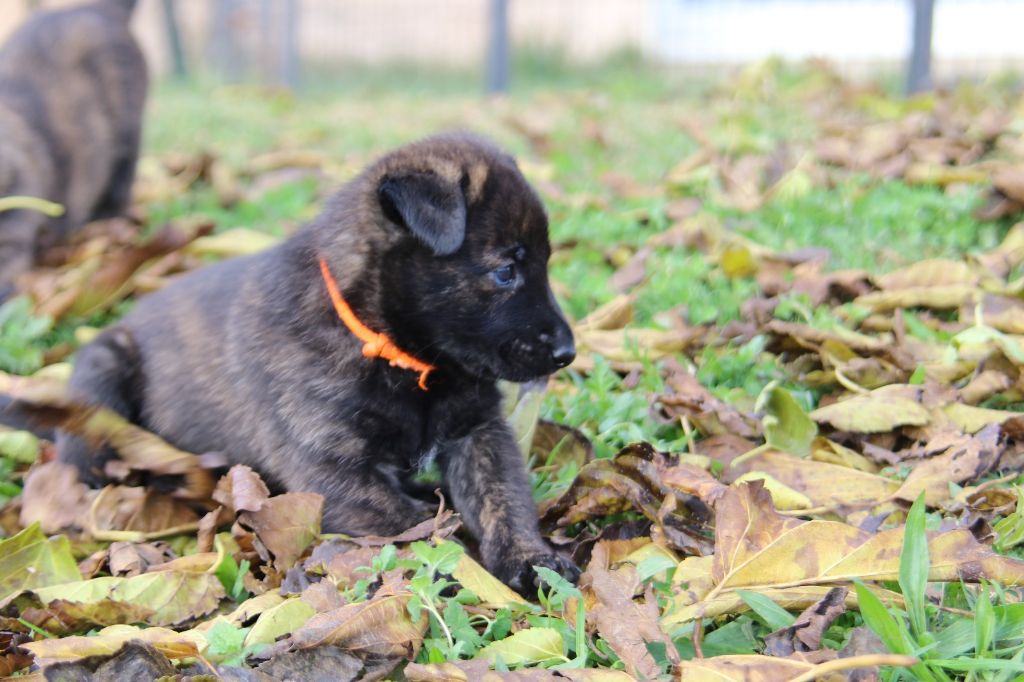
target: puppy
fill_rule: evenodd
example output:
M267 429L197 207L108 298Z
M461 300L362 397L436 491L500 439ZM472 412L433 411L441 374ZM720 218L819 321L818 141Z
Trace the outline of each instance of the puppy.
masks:
M134 0L99 0L93 4L35 15L6 42L0 53L0 196L23 195L48 199L64 206L64 215L52 219L29 209L0 212L0 298L11 290L14 278L31 267L38 252L88 221L121 214L128 206L139 145L142 114L148 80L144 58L128 27Z
M555 553L540 536L525 465L501 409L496 380L527 381L548 375L575 359L573 336L549 288L546 265L550 254L545 210L512 158L483 139L462 133L425 139L384 156L334 195L318 218L277 247L257 255L229 260L187 275L144 299L120 323L80 350L70 384L80 397L112 408L183 449L196 452L219 451L258 470L274 488L321 492L325 497L324 530L354 534L394 534L425 518L437 502L419 497L411 479L426 461L437 461L443 478L443 489L478 542L485 565L514 589L533 585L533 565L543 565L575 579L578 569ZM60 459L77 465L86 479L97 483L112 452L94 452L78 438L58 437Z

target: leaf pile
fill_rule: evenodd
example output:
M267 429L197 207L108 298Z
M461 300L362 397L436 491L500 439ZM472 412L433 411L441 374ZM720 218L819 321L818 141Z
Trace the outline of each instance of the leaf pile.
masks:
M820 65L797 72L766 62L703 94L689 115L656 103L647 111L670 160L655 173L638 166L592 175L608 159L628 158L618 103L591 96L537 97L529 106L495 102L485 113L527 152L521 165L553 206L553 284L573 318L580 357L543 392L509 386L508 414L529 464L543 532L584 570L578 586L540 568L538 594L515 594L481 567L456 516L446 508L394 538L321 534L322 497L301 490L273 496L256 472L211 454L184 452L110 412L78 404L66 394L67 357L141 295L213 259L257 251L278 241L281 230L252 229L263 212L288 227L308 216L319 193L360 166L362 152L338 158L285 143L236 164L206 150L149 155L140 166L134 219L93 224L19 283L25 295L0 310L0 392L15 398L19 416L114 447L121 459L108 465L109 486L91 491L54 457L52 442L12 428L0 432L0 675L85 677L215 675L235 679L392 679L425 680L863 679L901 674L920 679L1007 679L1024 671L1022 459L1024 455L1024 227L1024 159L1018 106L1001 91L959 90L900 101L873 86L852 85ZM887 195L967 217L973 234L928 234L947 223L901 225L908 238L883 230L884 214L868 213L864 242L820 221L833 200L852 213ZM894 254L886 240L925 247Z

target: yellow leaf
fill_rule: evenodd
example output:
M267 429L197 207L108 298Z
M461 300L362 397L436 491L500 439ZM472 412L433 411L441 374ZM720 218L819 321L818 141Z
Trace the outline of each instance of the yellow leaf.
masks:
M270 644L281 636L297 630L309 620L317 611L304 600L297 598L290 598L264 611L258 618L244 640L245 647L257 644Z
M966 433L974 434L990 424L1000 424L1013 417L1024 416L1024 413L984 408L957 403L952 403L941 408L945 415Z
M196 656L206 643L204 635L194 631L178 632L158 627L146 628L138 628L127 625L115 625L103 629L91 636L78 636L40 640L19 645L34 655L37 664L43 667L63 661L72 661L91 656L108 656L116 653L129 640L139 640L149 644L169 658L178 659Z
M428 620L423 614L417 623L413 623L407 609L407 605L412 596L408 591L384 585L370 601L347 604L338 608L313 615L299 628L275 647L275 652L313 648L322 645L333 645L357 654L387 657L414 657L420 646Z
M674 603L676 608L666 615L667 625L679 624L691 618L706 616L712 607L721 608L719 601L739 588L762 592L769 590L831 585L857 578L868 581L897 580L904 529L898 527L875 534L840 522L815 520L806 522L781 515L772 507L770 494L757 482L729 488L716 507L715 528L715 551L711 574L713 585L705 594L695 593L693 602L687 594L680 594ZM960 529L929 535L930 581L963 581L994 580L1009 585L1024 585L1024 561L1003 557L978 542L968 530Z
M563 659L563 642L561 634L556 629L541 627L533 627L516 633L504 639L488 644L477 653L476 658L489 660L492 664L500 658L506 665L523 665L540 663Z
M217 234L201 237L197 239L183 249L187 253L202 256L213 256L221 258L253 254L271 248L281 241L280 238L263 232L247 228L234 228Z
M975 287L961 284L926 286L881 291L865 294L855 299L853 304L879 311L884 311L905 308L923 307L937 309L950 309L957 308L974 300L981 293Z
M830 682L849 679L839 671L866 667L889 666L914 666L919 660L911 656L880 654L840 658L817 664L774 656L756 655L730 655L685 661L680 666L680 681L685 682L776 682L780 680L815 680Z
M805 495L810 501L809 507L841 505L853 505L882 500L892 495L899 487L900 483L877 475L834 464L798 458L782 453L767 451L748 461L747 466L754 472L761 472L771 477L778 483ZM776 493L767 485L775 498ZM781 508L776 497L776 506Z
M486 608L503 608L515 604L526 604L526 600L492 575L481 565L466 554L462 553L452 575L461 585L475 594Z
M725 275L730 278L738 278L749 277L757 272L758 266L750 250L740 245L734 245L726 248L719 257L722 270Z
M771 493L773 502L778 509L787 510L807 509L815 506L807 496L780 482L769 474L762 471L750 471L737 478L735 483L740 484L744 482L757 480L763 483L765 488Z
M924 425L930 422L930 413L924 406L912 399L894 395L865 394L846 399L818 409L810 413L810 417L816 421L828 423L837 429L859 433L873 433L888 432L899 426L906 425Z

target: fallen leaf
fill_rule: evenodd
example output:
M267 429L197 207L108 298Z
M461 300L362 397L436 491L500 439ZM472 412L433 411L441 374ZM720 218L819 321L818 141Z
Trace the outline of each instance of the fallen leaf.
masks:
M258 510L239 514L239 523L251 528L258 538L274 557L274 566L283 572L293 565L319 536L324 496L314 493L293 492L271 497L263 501Z
M220 464L218 459L207 459L175 448L158 437L133 424L112 410L75 401L69 397L64 383L43 377L20 377L0 372L0 393L8 393L19 403L19 407L49 425L66 430L94 443L108 445L118 452L120 460L116 463L127 471L134 469L165 475L180 475L186 478L186 484L175 493L179 497L191 499L208 499L214 487L214 479L209 469Z
M426 617L421 617L418 624L411 621L406 605L413 595L405 590L384 586L368 601L344 605L338 609L314 615L301 626L267 652L268 657L284 652L311 648L327 644L333 645L358 655L412 658L419 649L427 623Z
M38 524L33 524L14 536L0 542L0 605L7 603L12 595L28 590L80 580L81 575L71 552L70 544L66 536L59 536L49 539L45 537Z
M778 386L777 382L771 382L762 390L755 404L755 411L766 415L761 419L766 442L771 447L796 456L805 457L811 453L811 444L817 434L817 426L787 390Z
M792 489L798 491L809 498L812 506L853 506L877 503L892 496L899 488L899 482L876 475L839 465L800 458L772 451L765 451L741 464L738 470L739 474L748 471L765 473Z
M828 423L836 429L858 433L875 433L888 432L899 426L928 424L931 419L929 411L920 403L910 398L877 394L857 395L817 409L810 413L811 418L820 423Z
M246 636L244 642L246 647L261 644L271 644L283 635L297 631L316 613L315 608L302 599L292 597L262 612L257 619Z
M99 624L110 624L111 618L127 618L131 622L138 622L133 610L122 605L140 605L152 614L144 617L149 624L160 626L175 625L213 611L225 596L223 587L213 572L169 569L151 572L128 578L100 577L85 581L71 582L33 589L18 601L30 604L38 603L47 609L53 601L76 606L77 612Z
M22 505L20 519L21 524L26 527L37 522L45 533L52 533L71 528L83 528L86 515L93 496L86 485L78 481L78 469L72 465L57 461L51 461L34 466L26 475L22 497Z
M765 636L766 653L772 656L788 656L795 652L806 652L815 651L821 648L821 641L827 629L846 609L846 597L850 588L842 586L832 588L821 600L803 611L792 625Z
M608 553L602 542L597 544L588 569L581 578L581 585L594 593L597 603L589 615L593 615L598 632L624 663L630 675L651 678L660 674L660 667L646 647L650 643L660 643L664 645L674 663L679 663L673 642L661 628L659 621L659 610L652 588L648 586L642 602L634 601L633 596L641 584L635 566L626 563L614 570L609 570L601 564L607 564L607 558L601 558L600 553Z
M33 655L38 666L45 667L63 661L72 661L92 656L113 656L129 641L137 640L148 644L165 656L173 660L196 656L205 644L204 638L199 634L192 631L178 632L159 627L139 628L127 625L115 625L103 629L93 635L46 639L20 645Z
M925 501L929 506L937 506L950 498L950 483L962 483L966 481L978 479L995 467L1002 452L999 442L1001 431L998 423L993 423L979 431L974 437L961 444L951 447L945 453L924 460L915 466L895 495L901 499L912 502L924 491Z
M500 659L505 665L522 665L542 663L560 659L564 656L562 637L558 630L544 627L531 627L517 632L504 639L488 644L477 653L476 658L493 663Z
M563 678L550 671L539 669L527 669L505 672L490 671L490 664L485 660L470 660L468 661L454 661L437 664L421 664L411 663L405 667L404 673L408 682L557 682ZM619 682L614 678L608 678L607 682ZM601 678L593 678L595 682L599 682ZM633 679L626 677L627 681ZM578 678L584 680L591 678Z
M709 581L699 581L700 587L689 594L681 593L662 620L667 628L696 617L712 615L708 608L715 604L715 613L722 613L715 601L725 593L741 589L760 591L779 588L833 585L855 577L868 581L897 580L899 573L899 562L904 529L900 527L873 534L855 527L834 521L803 521L781 515L773 509L770 495L758 482L730 488L716 506L715 552ZM1024 562L1000 556L976 541L969 531L960 529L929 535L930 581L973 581L984 579L1010 584L1024 583Z
M258 474L249 467L241 464L236 464L218 481L215 489L212 494L212 498L227 509L236 512L250 511L254 512L259 510L262 505L270 496L269 490Z
M882 665L908 667L918 663L918 659L910 656L894 655L871 655L838 659L815 665L807 662L760 655L728 655L682 662L680 669L680 681L699 681L772 682L795 679L837 682L848 678L837 674L841 671Z
M452 572L452 576L465 588L469 590L480 599L482 605L488 608L505 608L515 604L523 604L528 603L525 599L492 575L481 565L466 554L462 553L455 568Z

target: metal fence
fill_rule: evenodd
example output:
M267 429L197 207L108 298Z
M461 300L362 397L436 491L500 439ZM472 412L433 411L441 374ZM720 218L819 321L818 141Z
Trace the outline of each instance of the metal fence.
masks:
M479 70L491 88L501 88L507 77L503 55L541 49L556 52L575 62L598 61L626 48L661 63L702 65L743 63L775 55L793 59L819 56L834 62L841 71L906 63L913 50L914 18L925 18L934 3L934 34L928 42L930 21L918 21L918 73L927 78L928 55L933 55L937 74L943 77L983 74L1002 67L1024 67L1024 43L1018 36L1024 21L1023 0L140 0L135 26L157 71L216 68L228 78L297 84L303 66L329 71L352 63L379 64L402 62ZM70 4L76 0L0 0L18 7ZM0 34L17 20L17 12L0 12Z

